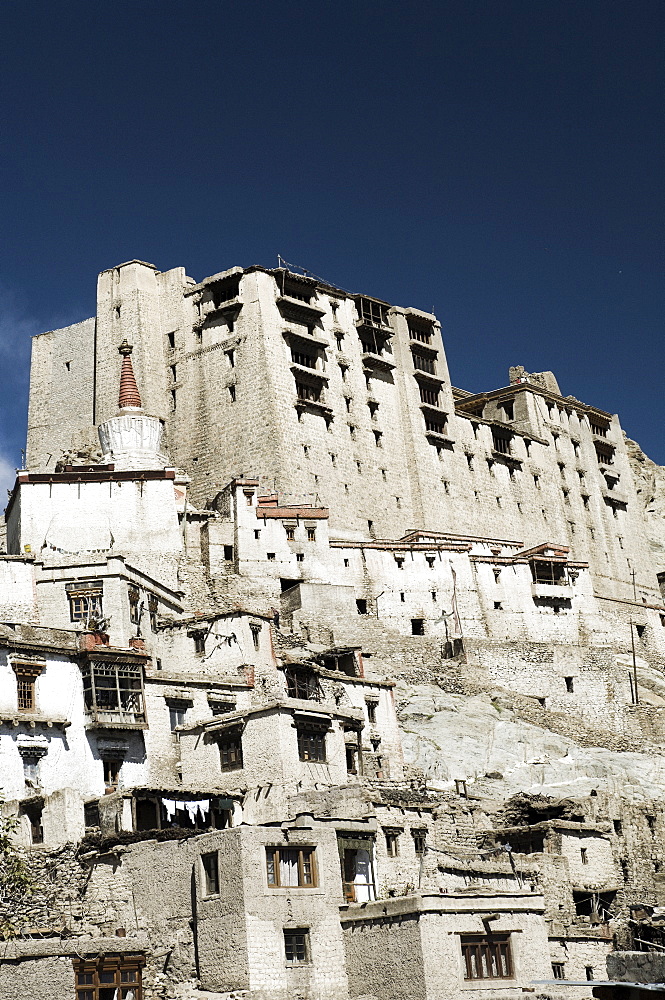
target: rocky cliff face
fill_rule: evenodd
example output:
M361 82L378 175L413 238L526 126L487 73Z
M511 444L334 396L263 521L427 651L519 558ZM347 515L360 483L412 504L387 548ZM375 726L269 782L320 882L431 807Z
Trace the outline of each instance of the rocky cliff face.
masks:
M654 463L643 451L638 443L626 437L625 440L639 498L643 506L647 533L654 559L656 573L665 572L665 468Z

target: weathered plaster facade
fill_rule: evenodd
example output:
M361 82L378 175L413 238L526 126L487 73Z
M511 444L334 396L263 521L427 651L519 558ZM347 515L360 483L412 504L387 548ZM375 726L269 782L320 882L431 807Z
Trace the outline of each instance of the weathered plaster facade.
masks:
M31 998L101 1000L139 1000L241 996L262 1000L438 999L444 997L589 996L567 982L602 978L612 950L663 944L665 784L665 613L641 500L644 491L617 417L561 393L553 375L512 368L507 386L483 394L452 388L436 317L343 291L282 269L232 268L196 284L180 268L164 273L137 260L101 273L95 319L34 338L27 455L6 511L7 552L0 557L0 767L5 814L17 820L15 839L35 880L32 894L2 901L15 931L0 957L0 988Z

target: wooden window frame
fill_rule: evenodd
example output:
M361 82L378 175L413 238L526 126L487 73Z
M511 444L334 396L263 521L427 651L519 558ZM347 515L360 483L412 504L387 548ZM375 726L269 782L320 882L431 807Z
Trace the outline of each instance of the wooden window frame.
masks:
M237 729L222 734L218 741L220 757L220 766L222 771L229 771L242 769L244 766L242 746L242 733Z
M309 928L284 928L284 936L285 960L287 967L292 967L307 966L311 964L311 956L310 935ZM299 958L299 952L303 954Z
M506 980L514 978L514 973L510 938L510 934L488 935L465 935L460 937L460 943L463 965L463 977L465 982L487 980ZM495 976L490 973L493 959L498 972Z
M133 991L134 1000L143 1000L142 969L145 964L145 956L136 954L107 955L92 959L74 959L75 987L76 1000L100 1000L102 991L113 990L117 991L118 1000L123 1000L129 991ZM132 979L125 978L132 975Z
M300 761L312 763L326 763L327 759L326 750L326 730L320 728L298 723L296 726L297 735L298 753Z
M265 849L267 882L269 888L318 888L318 872L316 862L316 848L311 846L300 847L268 846ZM298 886L282 886L280 879L280 867L281 855L287 853L297 853L298 879Z
M45 662L13 660L11 666L16 676L17 690L17 708L20 713L33 713L37 712L36 689L36 678L43 673L46 667Z
M219 851L212 851L201 854L202 887L204 897L218 896L220 893Z
M384 829L385 842L386 846L386 853L388 857L400 857L400 846L399 842L401 831L396 829Z

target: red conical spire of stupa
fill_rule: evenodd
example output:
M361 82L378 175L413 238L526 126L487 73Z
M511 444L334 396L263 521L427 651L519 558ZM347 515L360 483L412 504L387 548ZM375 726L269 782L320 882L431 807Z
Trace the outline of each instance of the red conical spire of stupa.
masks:
M119 399L118 403L121 410L127 408L140 409L142 404L134 373L131 358L131 354L134 348L125 339L118 349L123 358L120 379L120 384Z

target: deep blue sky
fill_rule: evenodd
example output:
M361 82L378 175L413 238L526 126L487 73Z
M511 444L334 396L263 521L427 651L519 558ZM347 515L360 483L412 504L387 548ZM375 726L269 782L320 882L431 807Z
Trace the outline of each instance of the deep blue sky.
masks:
M509 364L556 371L563 391L621 415L625 427L657 461L665 463L661 346L663 319L663 107L665 6L661 0L465 0L433 3L215 2L37 2L6 0L0 12L0 82L2 101L0 356L6 376L1 402L0 457L18 463L24 436L29 335L92 315L97 272L129 258L145 259L164 269L183 264L196 280L234 264L275 265L277 253L348 289L434 310L441 319L453 382L475 392L505 384Z

